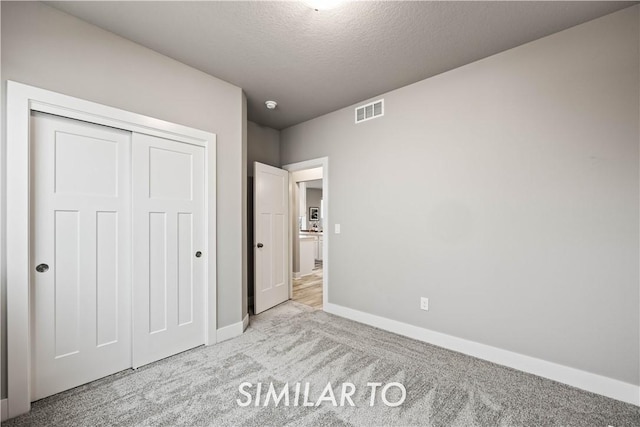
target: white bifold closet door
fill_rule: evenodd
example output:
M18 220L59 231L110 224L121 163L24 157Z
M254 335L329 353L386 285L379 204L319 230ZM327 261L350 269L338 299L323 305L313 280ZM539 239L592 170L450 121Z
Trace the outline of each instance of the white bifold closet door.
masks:
M134 335L133 367L137 367L197 346L204 343L204 268L207 255L204 251L205 230L204 205L204 147L197 146L141 134L133 134L133 201Z
M41 113L33 113L31 122L32 154L32 318L31 357L32 401L132 367L137 367L204 344L205 270L207 255L204 250L205 234L205 151L203 147Z
M32 345L31 349L32 377L31 397L36 400L131 367L131 281L130 224L130 155L131 133L111 128L34 112L31 122L32 154L32 284Z

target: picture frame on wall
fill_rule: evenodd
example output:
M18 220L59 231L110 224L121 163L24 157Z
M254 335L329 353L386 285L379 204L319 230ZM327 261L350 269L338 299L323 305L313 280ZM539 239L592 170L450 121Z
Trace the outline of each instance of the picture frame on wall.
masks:
M319 207L309 207L309 220L312 221L318 221L320 218L320 211Z

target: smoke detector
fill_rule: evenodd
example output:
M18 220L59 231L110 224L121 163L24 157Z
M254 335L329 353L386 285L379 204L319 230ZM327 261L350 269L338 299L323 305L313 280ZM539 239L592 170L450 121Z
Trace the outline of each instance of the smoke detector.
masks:
M276 108L278 104L276 103L278 102L274 101L269 100L265 102L267 109L272 110Z

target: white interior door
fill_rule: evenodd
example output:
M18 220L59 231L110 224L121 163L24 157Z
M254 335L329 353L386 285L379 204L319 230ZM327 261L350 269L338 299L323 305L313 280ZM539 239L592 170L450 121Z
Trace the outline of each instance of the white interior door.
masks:
M197 346L204 343L204 307L205 303L204 286L204 269L208 255L204 249L205 237L205 151L203 147L146 135L134 133L133 138L133 259L134 281L133 298L134 308L134 339L133 366L137 367Z
M254 248L255 258L254 310L257 314L289 299L289 258L288 254L289 214L288 202L289 198L288 172L284 170L256 162L254 177L254 227L255 243Z
M131 364L130 223L130 132L40 113L33 113L31 122L32 154L32 310L32 376L31 399L36 400L128 368Z

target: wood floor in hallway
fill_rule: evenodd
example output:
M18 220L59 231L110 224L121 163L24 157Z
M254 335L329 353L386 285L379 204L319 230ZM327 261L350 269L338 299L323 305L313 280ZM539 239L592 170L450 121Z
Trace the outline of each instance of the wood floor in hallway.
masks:
M313 270L312 274L303 277L298 279L293 278L293 296L292 300L312 307L321 310L323 307L323 296L322 292L323 278L322 264L317 264L317 268Z

